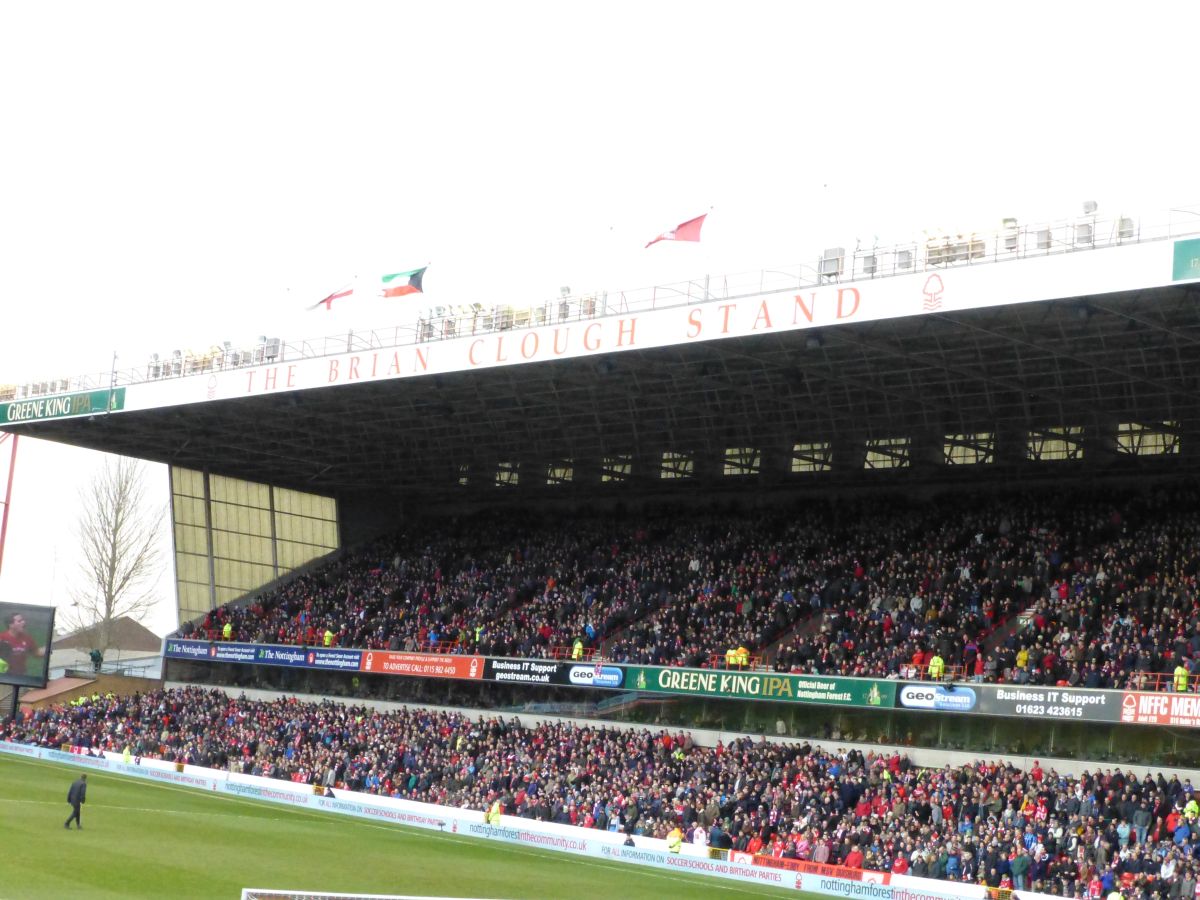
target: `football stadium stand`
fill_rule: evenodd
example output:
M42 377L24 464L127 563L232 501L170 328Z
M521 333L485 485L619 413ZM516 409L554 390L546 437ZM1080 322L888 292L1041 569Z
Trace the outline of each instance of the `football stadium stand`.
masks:
M1132 766L1200 763L1200 317L1200 219L1194 209L1161 219L1097 216L1078 217L846 254L833 251L794 268L718 276L640 291L531 299L529 308L434 305L387 331L352 332L318 341L197 339L207 352L168 351L141 368L13 385L0 392L0 429L12 437L35 436L168 465L180 629L163 643L168 687L132 696L91 696L3 721L0 740L87 752L103 750L284 780L658 838L682 829L688 842L748 855L932 878L1068 896L1195 896L1200 854L1200 801L1187 768L1160 774ZM325 701L234 697L212 686L324 695ZM562 713L571 718L524 725L502 709ZM936 767L917 762L934 749L956 760ZM724 728L724 742L699 743L704 727ZM414 704L393 712L368 705L384 698Z

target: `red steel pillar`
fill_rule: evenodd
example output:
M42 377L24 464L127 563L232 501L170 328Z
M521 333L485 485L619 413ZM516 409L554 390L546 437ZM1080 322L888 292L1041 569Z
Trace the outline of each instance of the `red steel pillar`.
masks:
M0 455L8 444L9 462L4 495L0 505L1 509L0 514L0 570L2 570L5 543L13 482L18 435L6 432L0 432Z

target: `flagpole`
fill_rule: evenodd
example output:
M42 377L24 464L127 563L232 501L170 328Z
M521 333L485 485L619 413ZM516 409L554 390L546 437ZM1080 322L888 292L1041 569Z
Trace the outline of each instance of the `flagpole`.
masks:
M110 373L110 382L105 413L106 415L111 412L116 379L116 366L118 355L114 350Z

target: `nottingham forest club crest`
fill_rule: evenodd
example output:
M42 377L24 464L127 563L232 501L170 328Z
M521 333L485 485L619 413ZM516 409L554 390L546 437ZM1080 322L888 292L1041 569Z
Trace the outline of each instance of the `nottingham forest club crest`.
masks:
M879 706L882 702L882 698L877 684L873 683L865 698L868 705Z
M936 311L942 308L943 302L942 295L946 289L941 276L935 272L928 277L923 289L923 295L922 310L928 312Z

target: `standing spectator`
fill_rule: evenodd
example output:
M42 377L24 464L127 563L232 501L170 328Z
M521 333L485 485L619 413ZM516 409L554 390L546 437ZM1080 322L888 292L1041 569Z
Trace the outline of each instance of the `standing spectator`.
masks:
M1031 861L1027 851L1022 848L1011 862L1011 868L1014 884L1014 888L1019 891L1026 889L1027 883L1027 876L1031 865Z
M1139 808L1133 813L1132 820L1134 832L1137 840L1138 846L1141 847L1146 845L1149 828L1152 821L1152 814L1148 807L1147 801L1143 800L1140 804Z
M928 674L930 681L936 681L941 680L945 669L945 664L943 659L939 652L935 651L928 664Z

